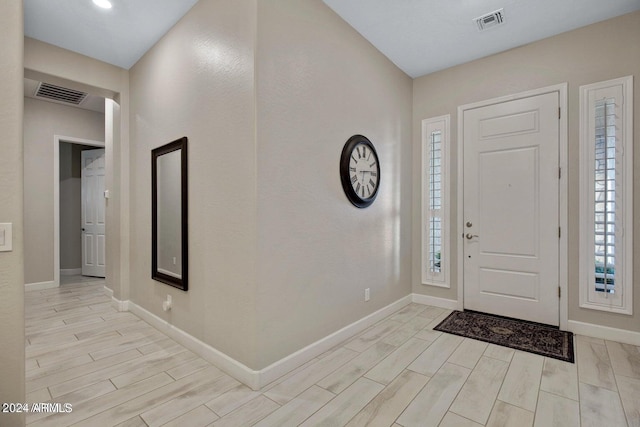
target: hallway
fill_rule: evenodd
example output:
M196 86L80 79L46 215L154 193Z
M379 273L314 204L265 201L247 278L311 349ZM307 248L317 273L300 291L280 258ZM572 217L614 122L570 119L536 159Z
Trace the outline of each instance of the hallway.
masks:
M29 426L208 426L343 426L430 426L572 426L640 426L640 347L576 336L576 365L433 331L448 310L413 303L260 391L253 391L148 325L130 312L117 312L104 292L102 279L66 278L60 288L26 292L27 402L72 403L73 412L57 414L31 413L26 417Z

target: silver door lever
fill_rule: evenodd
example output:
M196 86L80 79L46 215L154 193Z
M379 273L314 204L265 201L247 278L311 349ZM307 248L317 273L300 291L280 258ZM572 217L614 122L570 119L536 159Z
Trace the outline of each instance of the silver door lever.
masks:
M474 237L480 237L477 235L472 235L471 233L467 233L465 237L470 240L471 239Z

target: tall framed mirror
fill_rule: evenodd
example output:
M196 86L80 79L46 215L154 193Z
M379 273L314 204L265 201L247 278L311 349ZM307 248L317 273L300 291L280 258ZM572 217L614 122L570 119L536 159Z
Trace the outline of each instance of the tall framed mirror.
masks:
M188 291L188 202L187 137L184 137L152 150L152 278L156 280L175 287L184 291Z

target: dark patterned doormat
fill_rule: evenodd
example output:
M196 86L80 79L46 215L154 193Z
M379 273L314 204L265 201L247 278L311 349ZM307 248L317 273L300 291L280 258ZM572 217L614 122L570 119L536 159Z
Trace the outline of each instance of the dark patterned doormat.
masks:
M436 330L495 344L574 363L573 333L562 331L552 326L465 310L466 311L454 311L433 329Z

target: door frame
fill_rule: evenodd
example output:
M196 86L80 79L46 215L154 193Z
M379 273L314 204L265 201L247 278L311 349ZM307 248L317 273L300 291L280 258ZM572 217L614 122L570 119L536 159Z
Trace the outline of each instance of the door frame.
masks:
M53 195L54 199L53 204L54 232L53 242L54 266L54 286L59 288L60 284L60 215L59 211L60 205L60 160L59 145L61 142L91 146L98 148L105 148L105 142L73 137L69 137L60 135L54 135L53 160L54 164L53 173L53 178L54 188Z
M560 289L559 308L559 329L566 330L568 326L568 174L568 83L554 85L458 106L457 113L458 118L457 141L457 213L458 235L463 236L459 230L463 230L464 216L464 111L549 93L558 93L561 112L559 123L559 166L562 172L559 181L559 223L561 230L559 241L559 285ZM461 239L457 246L457 296L459 309L464 309L464 246Z

